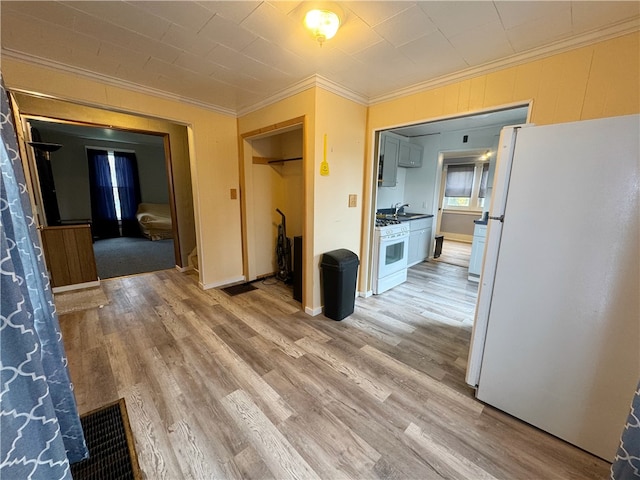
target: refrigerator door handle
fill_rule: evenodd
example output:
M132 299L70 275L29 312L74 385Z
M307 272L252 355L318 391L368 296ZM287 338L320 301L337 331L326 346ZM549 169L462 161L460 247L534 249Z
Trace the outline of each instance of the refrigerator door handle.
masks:
M491 220L497 220L501 222L505 221L504 220L504 213L503 215L497 216L489 216L488 218Z

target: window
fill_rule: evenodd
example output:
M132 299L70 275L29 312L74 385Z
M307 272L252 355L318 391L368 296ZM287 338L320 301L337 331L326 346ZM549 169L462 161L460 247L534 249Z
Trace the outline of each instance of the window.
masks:
M107 150L107 156L110 173L111 186L114 202L116 218L120 221L122 220L121 206L119 194L119 187L116 174L115 160L115 156L113 150Z
M474 210L483 209L487 190L488 172L489 166L488 162L475 162L477 163L451 164L446 166L445 175L445 189L443 207L451 209Z
M141 200L139 180L135 153L122 151L102 150L87 148L87 154L89 162L89 170L92 216L92 227L94 235L99 238L108 238L120 236L138 236L140 232L136 217L137 208Z

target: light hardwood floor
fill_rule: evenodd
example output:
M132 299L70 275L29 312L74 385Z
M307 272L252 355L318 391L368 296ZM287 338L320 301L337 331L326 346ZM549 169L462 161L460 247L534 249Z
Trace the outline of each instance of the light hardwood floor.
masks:
M609 464L477 401L463 381L477 285L466 281L466 269L439 262L423 262L410 270L408 282L383 294L357 301L354 314L341 322L303 314L286 286L257 283L258 290L232 297L218 290L201 291L194 276L170 270L102 282L109 305L61 315L61 324L80 411L84 413L121 397L125 397L141 466L147 479L210 479L214 478L297 479L606 479Z
M443 242L442 252L440 256L435 260L439 262L447 263L468 268L470 260L472 244L448 239L445 238Z

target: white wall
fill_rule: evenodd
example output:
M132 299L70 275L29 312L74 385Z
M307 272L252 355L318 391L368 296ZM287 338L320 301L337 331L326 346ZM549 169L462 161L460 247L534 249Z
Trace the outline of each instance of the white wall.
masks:
M395 187L378 187L377 201L376 210L391 208L398 203L405 203L404 199L406 194L405 189L405 183L408 169L399 167L397 173L397 183Z

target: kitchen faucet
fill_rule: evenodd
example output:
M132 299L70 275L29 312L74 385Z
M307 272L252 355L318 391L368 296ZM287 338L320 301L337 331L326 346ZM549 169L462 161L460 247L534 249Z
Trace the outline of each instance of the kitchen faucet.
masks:
M400 203L402 202L398 202L398 203L394 205L394 217L398 218L397 217L398 215L398 211L404 207L406 207L411 206L407 203L403 204Z

